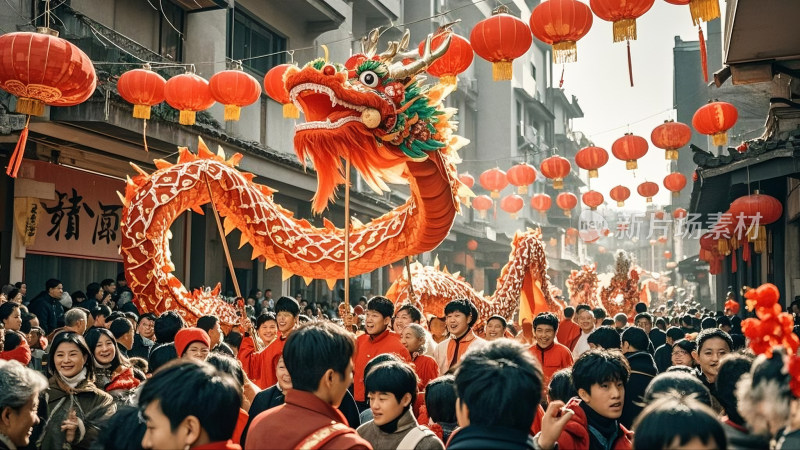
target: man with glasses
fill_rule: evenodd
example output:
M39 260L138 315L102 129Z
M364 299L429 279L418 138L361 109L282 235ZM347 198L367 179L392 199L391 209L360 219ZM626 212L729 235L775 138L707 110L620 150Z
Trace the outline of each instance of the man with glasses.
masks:
M156 317L151 313L146 313L139 318L132 348L128 352L128 357L140 357L148 360L149 353L154 344L155 336L154 326Z

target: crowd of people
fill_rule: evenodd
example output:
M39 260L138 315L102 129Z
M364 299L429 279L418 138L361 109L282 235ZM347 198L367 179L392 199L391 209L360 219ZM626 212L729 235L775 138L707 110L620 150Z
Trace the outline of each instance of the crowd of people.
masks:
M122 277L93 284L66 299L60 280L47 280L44 291L28 301L25 284L3 287L0 306L0 449L42 448L131 449L531 449L800 449L800 368L787 367L787 351L779 347L757 357L747 348L740 317L732 311L706 311L689 304L666 304L651 311L641 302L634 312L607 317L605 310L583 304L565 309L562 318L546 311L518 328L499 315L480 321L478 309L467 299L454 299L445 306L444 317L426 317L414 304L396 305L384 297L361 298L355 307L342 304L337 311L286 296L273 300L270 291L249 296L239 326L225 330L216 316L203 316L190 326L174 311L139 314Z

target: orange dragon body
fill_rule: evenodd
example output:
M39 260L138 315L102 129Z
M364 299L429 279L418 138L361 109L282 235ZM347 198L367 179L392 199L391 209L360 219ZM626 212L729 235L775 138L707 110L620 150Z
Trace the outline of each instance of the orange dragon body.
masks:
M345 180L345 161L358 170L366 182L376 190L389 190L387 183L408 183L411 194L407 202L364 225L355 221L350 230L350 276L366 273L400 259L434 249L445 239L460 208L459 197L470 192L456 177L457 150L467 141L453 134L456 125L448 120L456 111L441 104L453 87L443 85L423 86L417 74L445 52L450 39L432 52L430 35L423 56L405 64L410 53L401 53L408 41L407 33L401 42L392 42L388 51L376 56L373 47L340 65L318 59L301 68L288 69L283 80L293 102L304 114L307 122L296 125L295 150L301 161L311 160L318 176L318 188L311 204L315 213L322 213ZM240 229L243 245L248 242L253 247L253 258L264 257L269 267L280 266L286 276L293 274L309 279L326 279L330 284L344 277L345 255L345 233L325 219L323 227L315 227L274 202L272 189L253 182L254 176L234 169L241 154L226 160L221 149L214 155L201 141L196 155L182 148L177 165L156 160L156 172L149 174L133 166L140 173L128 182L124 200L121 249L128 283L141 310L158 313L173 309L191 323L204 314L216 314L227 327L238 323L237 310L219 298L219 289L189 292L174 274L168 244L170 225L186 210L202 211L200 207L212 201L223 218L225 232Z
M416 263L411 265L412 290L409 289L407 273L397 278L386 293L386 297L398 305L410 302L410 291L413 290L413 303L422 310L424 314L444 318L444 308L450 300L464 298L469 299L479 311L479 319L475 327L480 329L488 318L494 315L500 315L510 321L516 309L526 304L529 312L521 311L521 317L530 318L541 312L548 311L558 313L563 308L551 298L547 273L547 260L539 229L515 234L508 262L503 268L497 282L497 286L493 295L485 296L456 274L451 274L436 267L426 266Z

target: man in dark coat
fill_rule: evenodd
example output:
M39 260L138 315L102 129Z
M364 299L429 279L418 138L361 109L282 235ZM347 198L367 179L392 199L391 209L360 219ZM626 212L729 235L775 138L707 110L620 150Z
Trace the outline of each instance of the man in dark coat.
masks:
M533 439L530 432L542 394L542 371L526 347L509 340L502 339L489 342L485 347L466 352L455 374L455 381L457 394L456 413L461 428L453 432L447 448L455 450L472 449L504 449L525 450L534 448Z
M625 387L625 399L620 422L625 428L630 429L633 422L643 408L640 405L645 391L649 383L658 373L655 363L651 354L646 351L650 342L647 334L640 327L630 327L622 333L622 351L628 361L631 371L630 379Z
M63 291L63 285L58 279L48 279L45 285L45 289L31 301L29 308L29 312L36 315L39 320L40 326L47 334L56 329L65 325L64 314L64 309L60 302Z
M669 327L666 332L666 340L665 344L658 347L655 353L654 358L659 373L664 372L670 367L672 366L672 348L675 342L685 337L685 333L681 328L675 327Z

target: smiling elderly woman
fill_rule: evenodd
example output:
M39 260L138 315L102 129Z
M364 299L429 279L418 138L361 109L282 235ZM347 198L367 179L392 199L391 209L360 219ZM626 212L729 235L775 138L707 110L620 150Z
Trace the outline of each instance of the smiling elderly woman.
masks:
M28 445L33 428L39 421L37 414L39 398L39 394L47 388L47 380L40 374L25 367L17 361L0 361L0 449L14 449Z

